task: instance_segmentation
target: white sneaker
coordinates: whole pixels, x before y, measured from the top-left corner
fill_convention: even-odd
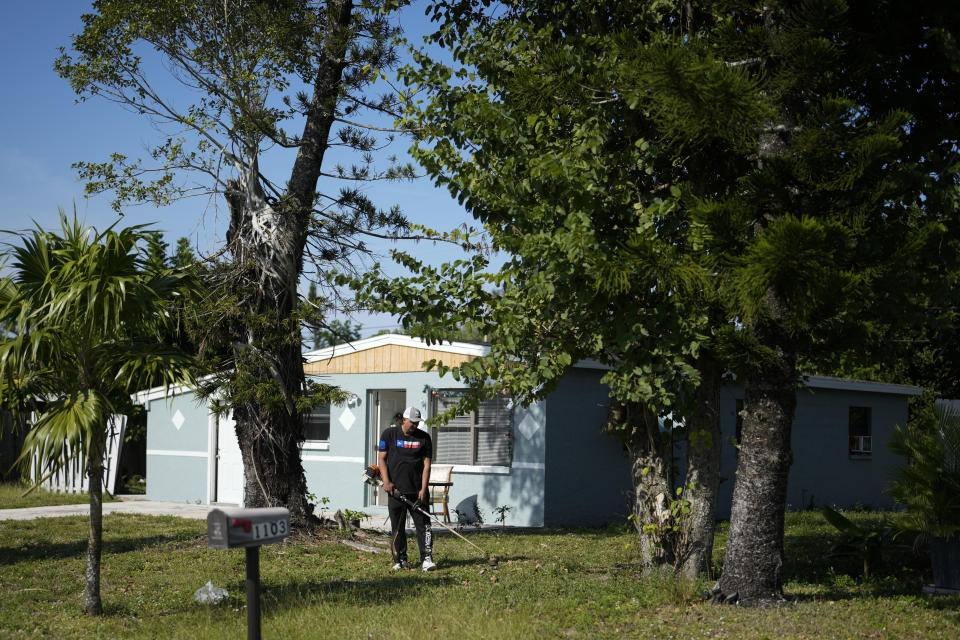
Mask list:
[[[403,569],[408,569],[409,567],[407,561],[399,561],[392,566],[391,571],[395,571]]]
[[[433,561],[431,555],[424,558],[422,565],[422,571],[427,572],[436,569],[437,566],[435,562]]]

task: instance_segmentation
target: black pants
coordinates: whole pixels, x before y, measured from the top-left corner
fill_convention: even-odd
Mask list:
[[[407,541],[405,531],[406,513],[409,512],[414,522],[421,562],[425,557],[432,555],[432,531],[430,518],[419,511],[411,508],[402,502],[391,496],[388,499],[388,509],[391,525],[392,542],[395,560],[398,562],[407,560]],[[417,493],[402,494],[413,503],[417,502]]]

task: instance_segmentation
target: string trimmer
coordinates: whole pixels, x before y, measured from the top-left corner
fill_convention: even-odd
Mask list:
[[[438,524],[451,533],[455,535],[481,553],[484,559],[492,566],[497,566],[497,561],[496,557],[488,553],[437,518],[435,515],[424,509],[419,501],[414,502],[395,489],[394,489],[391,495],[396,499],[401,501],[409,507],[432,519]],[[375,487],[382,488],[383,483],[378,465],[371,465],[364,470],[362,477],[363,482]]]

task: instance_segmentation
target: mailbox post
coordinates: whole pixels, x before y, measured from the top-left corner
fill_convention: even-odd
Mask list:
[[[259,547],[264,544],[278,543],[283,541],[290,533],[289,511],[285,508],[216,509],[211,510],[207,515],[208,533],[208,547],[216,549],[244,548],[246,553],[246,589],[248,640],[260,640],[260,597]]]

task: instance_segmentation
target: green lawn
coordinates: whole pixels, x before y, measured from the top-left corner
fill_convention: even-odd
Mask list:
[[[0,483],[0,509],[79,504],[89,504],[89,495],[85,493],[74,494],[53,492],[37,488],[24,497],[21,495],[31,486],[18,483]],[[108,495],[104,494],[103,498],[105,502],[113,501]]]
[[[566,638],[957,638],[960,597],[925,597],[919,589],[929,573],[925,560],[904,551],[891,558],[889,567],[865,585],[843,573],[857,564],[832,566],[825,558],[833,533],[817,513],[788,514],[787,604],[772,610],[750,610],[698,602],[695,588],[637,579],[634,537],[626,527],[599,530],[468,533],[472,540],[501,559],[498,569],[487,566],[468,545],[448,535],[437,536],[438,572],[426,574],[417,571],[389,572],[389,554],[368,554],[341,544],[336,535],[317,543],[298,542],[261,548],[263,630],[265,638]],[[105,616],[92,620],[80,611],[87,520],[81,517],[0,523],[0,638],[238,638],[245,634],[244,552],[206,549],[205,522],[171,518],[113,515],[106,517],[102,580]],[[192,594],[209,580],[229,590],[229,598],[218,605],[197,605]],[[720,533],[716,559],[721,560],[726,529]],[[386,543],[383,536],[366,543]]]

